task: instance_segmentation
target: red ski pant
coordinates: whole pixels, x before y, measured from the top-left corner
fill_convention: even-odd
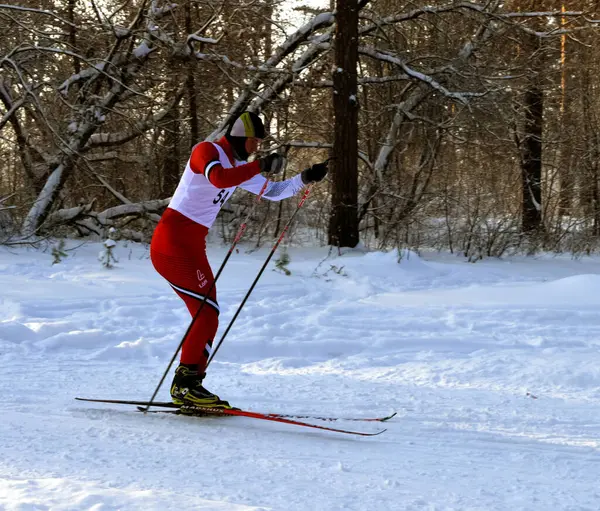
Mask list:
[[[168,208],[163,215],[153,234],[150,250],[151,260],[156,271],[167,280],[173,289],[184,302],[193,318],[202,307],[184,341],[181,354],[181,364],[198,364],[199,373],[204,371],[212,349],[212,345],[218,326],[219,307],[217,301],[213,274],[206,255],[206,236],[208,228],[194,222],[175,210]],[[202,304],[207,294],[206,303]]]

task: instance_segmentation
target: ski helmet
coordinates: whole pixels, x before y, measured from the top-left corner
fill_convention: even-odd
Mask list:
[[[232,146],[237,157],[242,160],[246,160],[249,156],[245,147],[246,139],[251,137],[261,139],[265,139],[265,128],[263,123],[259,116],[252,112],[245,112],[240,115],[230,127],[226,135],[226,137]]]

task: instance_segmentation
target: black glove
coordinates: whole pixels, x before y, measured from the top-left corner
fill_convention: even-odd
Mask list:
[[[265,157],[260,159],[260,168],[261,172],[266,172],[270,174],[277,174],[284,168],[286,161],[285,157],[277,153],[271,153]]]
[[[308,168],[302,171],[301,175],[302,181],[305,185],[315,182],[319,182],[324,179],[328,171],[328,166],[329,160],[321,163],[315,164]]]

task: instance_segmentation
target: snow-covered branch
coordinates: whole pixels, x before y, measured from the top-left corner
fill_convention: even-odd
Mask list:
[[[194,34],[192,34],[188,36],[187,41],[190,42],[198,42],[215,45],[219,43],[220,39],[209,38],[205,37],[198,36]]]
[[[14,102],[8,103],[8,111],[4,114],[0,120],[0,132],[4,126],[11,118],[18,109],[25,104],[25,98],[21,98]],[[0,81],[0,89],[2,88],[2,84]]]
[[[125,153],[122,151],[113,150],[111,151],[104,151],[97,153],[89,154],[89,153],[84,156],[85,160],[90,163],[110,161],[116,160],[127,163],[142,165],[146,161],[143,155],[129,154]]]
[[[132,203],[116,206],[108,209],[94,216],[101,225],[106,225],[111,221],[120,218],[133,215],[136,216],[145,215],[149,213],[159,213],[169,204],[170,199],[151,200],[138,203]]]
[[[335,18],[333,13],[321,13],[300,28],[286,39],[265,62],[263,66],[265,70],[274,68],[282,62],[287,56],[291,54],[311,35],[321,28],[333,26]],[[216,139],[229,124],[244,110],[248,107],[262,82],[266,71],[258,71],[255,77],[248,82],[243,91],[238,97],[219,126],[211,134],[208,138],[210,141]],[[252,105],[251,109],[256,109],[267,100],[259,101]],[[291,74],[290,77],[282,78],[284,87],[292,78]],[[279,85],[272,88],[274,92],[282,85],[280,81]]]
[[[407,76],[411,77],[426,84],[433,89],[439,92],[445,96],[458,101],[467,105],[469,97],[477,96],[481,96],[483,93],[452,92],[445,87],[434,78],[428,74],[414,70],[408,66],[402,59],[381,51],[368,47],[360,47],[358,53],[399,66],[405,72]]]
[[[155,126],[166,117],[173,108],[180,100],[184,93],[184,85],[181,85],[178,91],[174,93],[173,97],[167,106],[162,110],[142,121],[135,123],[131,130],[114,133],[96,133],[90,136],[88,144],[81,151],[88,151],[95,148],[121,145],[134,139]]]
[[[320,142],[310,142],[299,140],[293,140],[285,142],[283,145],[289,147],[304,148],[330,149],[334,146],[330,143]]]
[[[289,83],[293,81],[294,76],[314,62],[329,48],[333,28],[329,28],[327,32],[314,40],[306,51],[292,64],[291,69],[286,75],[281,76],[273,83],[268,85],[252,103],[250,109],[255,111],[264,108],[264,106],[277,97]]]
[[[112,226],[117,219],[126,217],[147,216],[152,215],[155,221],[159,218],[154,215],[161,212],[169,204],[170,199],[152,200],[136,203],[130,203],[117,206],[107,209],[100,213],[92,211],[93,203],[88,204],[56,211],[47,217],[44,223],[46,229],[57,225],[68,224],[84,219],[89,223],[90,230],[95,230],[90,227],[94,224],[101,227]]]
[[[380,149],[373,168],[381,186],[384,182],[384,172],[388,165],[392,154],[398,142],[398,137],[401,126],[407,116],[407,112],[410,112],[416,108],[426,96],[427,92],[424,87],[413,89],[406,100],[397,105],[395,114],[387,133],[385,140]]]
[[[401,81],[406,81],[410,79],[410,76],[406,74],[396,74],[389,76],[363,76],[357,80],[358,85],[371,85],[384,84]],[[333,80],[321,80],[317,82],[313,82],[301,79],[297,79],[292,82],[293,86],[296,86],[310,88],[329,88],[333,87]]]
[[[286,147],[305,148],[324,149],[331,150],[334,144],[322,142],[310,142],[298,140],[293,140],[280,144],[281,145]],[[362,160],[371,168],[372,164],[369,159],[368,154],[363,151],[359,150],[358,156]]]
[[[454,2],[439,6],[426,6],[414,9],[410,11],[380,18],[369,14],[362,14],[362,18],[372,22],[372,23],[359,29],[359,35],[363,36],[379,29],[387,25],[392,25],[408,21],[415,20],[421,17],[432,14],[437,15],[462,10],[472,11],[476,13],[482,13],[486,12],[485,6],[471,2]]]
[[[82,205],[70,208],[60,210],[53,213],[46,218],[45,225],[48,228],[57,225],[65,224],[70,222],[86,214],[90,211],[94,204],[92,203],[86,205]]]
[[[365,35],[387,25],[392,25],[408,21],[412,21],[427,15],[439,15],[459,11],[465,11],[474,13],[480,15],[492,16],[495,18],[508,20],[512,19],[541,18],[576,17],[582,16],[584,13],[580,11],[567,11],[563,12],[559,10],[551,11],[527,12],[528,11],[503,13],[497,11],[498,7],[495,2],[489,2],[485,5],[471,2],[454,2],[439,6],[426,6],[414,9],[410,11],[380,18],[368,13],[363,14],[361,17],[372,22],[360,29],[360,35]]]
[[[72,84],[92,79],[99,75],[102,75],[115,82],[120,86],[135,94],[140,94],[129,87],[116,77],[111,75],[104,70],[108,65],[104,62],[93,66],[78,73],[73,75],[63,82],[57,89],[66,94],[69,88]],[[87,59],[80,55],[72,51],[56,47],[30,46],[26,45],[14,50],[14,54],[25,52],[37,51],[70,56],[87,63]],[[118,65],[121,64],[117,62],[112,65]],[[125,58],[120,62],[124,62]]]
[[[153,2],[151,7],[150,12],[153,18],[156,19],[160,18],[172,13],[176,9],[178,5],[175,3],[165,3],[165,5],[159,7],[156,2]]]
[[[209,53],[195,52],[194,55],[196,59],[205,61],[222,63],[237,69],[253,72],[256,72],[268,74],[280,74],[289,72],[284,69],[275,68],[273,67],[269,68],[264,65],[257,66],[246,64],[244,64],[231,60],[228,56],[214,53]]]
[[[3,206],[2,204],[7,200],[16,194],[12,194],[4,197],[0,197],[0,211],[6,211],[6,210],[15,208],[17,206]]]
[[[30,209],[24,221],[22,231],[25,236],[33,235],[37,230],[40,224],[40,219],[43,218],[44,214],[49,211],[56,195],[64,182],[68,167],[66,163],[61,163],[51,172],[36,200]]]
[[[0,10],[14,10],[24,12],[28,12],[36,14],[40,14],[52,17],[69,26],[75,27],[76,25],[65,19],[59,16],[52,11],[41,9],[31,8],[22,6],[14,5],[0,4]]]
[[[62,84],[58,86],[58,90],[64,94],[68,93],[69,89],[73,84],[83,82],[95,77],[103,71],[107,64],[108,63],[104,62],[83,70],[78,73],[74,74],[65,80]]]
[[[541,18],[564,17],[562,18],[571,17],[578,17],[583,15],[585,13],[582,11],[566,11],[557,10],[553,11],[525,12],[497,13],[494,15],[501,18]]]

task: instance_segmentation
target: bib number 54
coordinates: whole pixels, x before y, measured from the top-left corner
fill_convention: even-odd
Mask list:
[[[218,194],[213,201],[213,204],[221,203],[221,207],[224,204],[227,199],[229,195],[229,191],[225,189],[221,189]]]

